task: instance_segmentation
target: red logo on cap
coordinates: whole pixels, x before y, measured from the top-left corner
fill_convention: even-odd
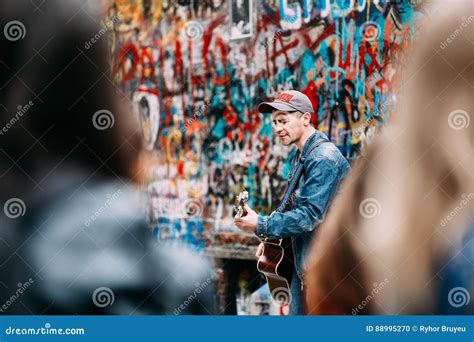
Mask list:
[[[293,95],[285,93],[282,93],[278,95],[275,100],[280,100],[280,101],[288,103],[293,97]]]

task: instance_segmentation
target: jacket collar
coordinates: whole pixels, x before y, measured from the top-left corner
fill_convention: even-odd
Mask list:
[[[324,141],[328,141],[327,137],[323,133],[316,130],[307,140],[304,145],[301,153],[302,155],[301,160],[304,161],[305,154],[310,147],[316,142]],[[300,153],[299,149],[298,151],[298,155]]]

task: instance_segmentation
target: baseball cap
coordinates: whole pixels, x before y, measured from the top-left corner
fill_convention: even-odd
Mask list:
[[[262,102],[257,106],[257,110],[261,113],[270,113],[275,110],[288,111],[299,111],[303,113],[307,112],[312,113],[314,112],[310,99],[304,94],[298,91],[292,90],[288,90],[283,92],[282,92],[271,102]]]

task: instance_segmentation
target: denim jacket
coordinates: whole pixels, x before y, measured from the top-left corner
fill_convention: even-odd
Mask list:
[[[349,163],[334,144],[330,142],[325,134],[317,131],[306,141],[304,149],[317,139],[324,142],[318,146],[305,158],[301,157],[303,164],[303,172],[293,195],[292,195],[284,213],[275,212],[268,216],[259,215],[256,234],[261,238],[274,238],[278,239],[291,237],[297,274],[301,280],[303,269],[303,262],[310,245],[313,231],[322,221],[330,203],[336,192],[339,185],[350,169]],[[298,150],[292,161],[292,168],[289,175],[289,180],[296,169],[299,154]]]

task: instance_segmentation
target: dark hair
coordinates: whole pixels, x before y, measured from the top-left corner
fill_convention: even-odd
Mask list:
[[[3,27],[9,25],[11,33],[0,36],[0,151],[2,155],[0,165],[0,181],[23,178],[38,183],[54,169],[67,161],[98,175],[131,178],[131,165],[140,147],[140,134],[136,119],[129,111],[129,103],[125,97],[119,102],[116,93],[107,56],[107,39],[97,17],[80,1],[50,1],[38,6],[26,0],[3,0],[0,5],[0,22]]]

